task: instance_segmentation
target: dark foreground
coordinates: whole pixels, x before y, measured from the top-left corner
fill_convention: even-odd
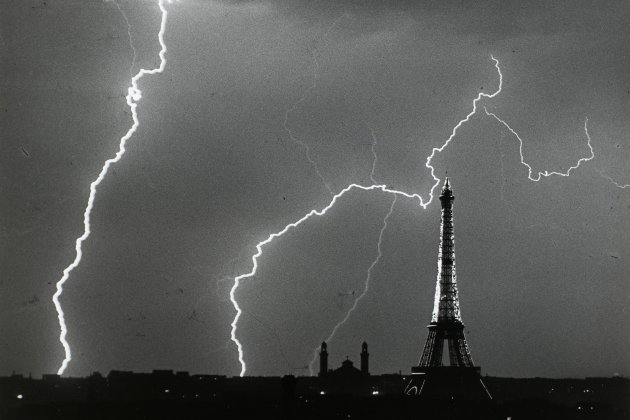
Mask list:
[[[557,419],[581,419],[630,420],[630,380],[623,378],[547,379],[540,378],[522,379],[484,377],[483,381],[494,398],[490,401],[471,401],[462,396],[445,399],[428,399],[401,395],[407,378],[400,375],[382,375],[365,377],[359,380],[344,381],[306,377],[227,378],[223,376],[197,375],[167,371],[156,371],[152,373],[111,372],[106,378],[96,374],[86,378],[61,378],[49,374],[40,379],[31,379],[16,375],[0,379],[0,419],[64,419],[353,419]]]

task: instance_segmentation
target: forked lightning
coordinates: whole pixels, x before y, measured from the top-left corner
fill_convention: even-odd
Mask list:
[[[59,300],[63,292],[63,286],[69,278],[71,271],[80,264],[82,256],[82,244],[90,236],[90,217],[96,195],[97,188],[107,174],[110,167],[122,158],[126,150],[126,144],[136,131],[139,125],[137,111],[138,103],[142,97],[142,92],[138,84],[141,78],[146,75],[153,75],[163,72],[167,62],[165,56],[167,49],[164,40],[164,36],[167,19],[167,11],[164,5],[164,0],[159,0],[158,5],[161,12],[161,22],[158,37],[161,48],[159,52],[160,63],[158,67],[151,69],[140,69],[131,79],[131,83],[126,96],[126,101],[131,111],[133,122],[132,126],[120,140],[119,149],[113,158],[106,160],[97,178],[91,183],[89,196],[83,219],[84,231],[82,235],[76,239],[75,245],[76,255],[72,263],[63,270],[63,274],[56,284],[56,291],[53,296],[52,300],[57,311],[60,328],[60,334],[59,339],[64,349],[65,356],[58,370],[59,375],[63,374],[72,358],[71,348],[65,337],[68,331],[65,321],[64,313]],[[132,47],[135,57],[135,49]]]
[[[241,367],[240,376],[244,376],[247,369],[243,347],[236,335],[238,322],[243,312],[236,300],[236,293],[242,281],[256,275],[258,264],[258,259],[263,255],[263,247],[267,245],[290,230],[297,227],[312,217],[325,215],[338,201],[344,195],[352,190],[373,191],[377,190],[394,195],[417,200],[420,206],[426,208],[433,201],[435,188],[439,185],[440,179],[435,176],[435,169],[431,163],[435,156],[446,148],[456,135],[461,126],[468,122],[477,111],[478,102],[483,98],[492,99],[502,91],[503,77],[499,63],[495,57],[491,56],[499,77],[499,85],[496,91],[490,94],[480,92],[472,103],[472,110],[454,126],[449,137],[444,141],[440,147],[434,147],[425,162],[425,167],[428,168],[434,181],[426,201],[421,195],[393,189],[384,185],[373,184],[366,186],[354,183],[349,185],[334,195],[328,205],[319,210],[312,209],[301,218],[294,222],[290,223],[278,232],[270,234],[267,238],[256,245],[257,252],[251,257],[252,263],[252,269],[247,273],[235,277],[233,285],[230,291],[230,299],[235,309],[236,313],[231,325],[231,339],[235,343],[238,353],[238,359]],[[589,157],[579,159],[577,163],[569,168],[566,172],[550,171],[538,172],[536,176],[532,176],[532,167],[524,161],[522,150],[522,139],[506,122],[485,109],[486,114],[493,117],[507,128],[520,141],[521,163],[529,168],[529,179],[533,181],[540,181],[541,177],[547,177],[552,175],[569,176],[571,171],[578,168],[581,164],[593,159],[594,155],[587,129],[587,119],[585,123],[584,128],[588,141],[588,146],[591,152]],[[367,287],[362,294],[355,301],[354,307],[367,290]],[[348,316],[336,326],[333,332],[344,322]],[[374,174],[374,165],[371,174],[372,181]],[[382,236],[382,229],[379,243]],[[372,149],[374,153],[374,144]]]

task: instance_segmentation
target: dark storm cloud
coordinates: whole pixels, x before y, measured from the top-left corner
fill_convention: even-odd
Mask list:
[[[431,180],[423,161],[469,111],[478,91],[491,92],[499,85],[490,54],[501,60],[505,90],[495,99],[482,102],[523,134],[525,159],[537,170],[566,168],[588,153],[582,124],[587,115],[597,157],[567,177],[528,182],[515,138],[482,113],[473,118],[434,162],[440,177],[447,168],[455,189],[455,226],[462,311],[473,355],[486,372],[498,375],[605,375],[628,370],[628,340],[614,331],[627,331],[629,251],[628,195],[598,175],[596,169],[622,179],[628,174],[628,6],[622,2],[393,2],[311,1],[227,2],[189,1],[170,4],[166,35],[168,64],[164,74],[142,79],[141,124],[123,160],[114,167],[99,190],[81,266],[73,272],[63,298],[75,357],[68,372],[82,375],[92,370],[169,368],[235,374],[240,371],[228,327],[235,313],[227,298],[232,276],[249,271],[255,244],[330,199],[300,146],[291,141],[283,126],[285,115],[313,83],[314,50],[319,63],[317,85],[290,114],[286,124],[298,139],[307,143],[325,179],[336,191],[351,182],[370,182],[372,127],[378,140],[377,180],[426,196]],[[54,282],[73,257],[74,240],[79,236],[88,187],[131,123],[124,101],[131,61],[125,22],[112,3],[63,1],[48,5],[35,1],[6,4],[2,27],[2,103],[2,248],[1,259],[0,372],[54,372],[62,358],[54,309],[50,303]],[[376,253],[376,238],[392,197],[358,192],[344,197],[327,217],[311,220],[265,248],[258,277],[245,281],[237,295],[244,312],[239,331],[251,374],[301,373],[316,347],[350,306]],[[383,258],[374,271],[369,293],[330,345],[333,367],[347,354],[355,358],[363,339],[369,342],[376,372],[406,371],[418,359],[433,301],[439,220],[436,202],[424,211],[414,202],[399,200],[383,240]],[[154,2],[122,2],[132,25],[139,66],[155,65],[159,14]]]

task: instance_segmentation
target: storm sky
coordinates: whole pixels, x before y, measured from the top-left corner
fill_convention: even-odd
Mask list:
[[[447,148],[432,160],[439,178],[447,172],[454,189],[456,256],[462,315],[472,356],[485,374],[503,376],[579,377],[630,374],[630,189],[614,185],[630,183],[630,32],[630,5],[624,1],[354,1],[348,0],[235,2],[183,0],[167,5],[165,73],[141,79],[140,124],[122,160],[113,166],[98,191],[80,266],[71,273],[62,298],[73,356],[66,375],[86,375],[93,371],[171,369],[234,375],[241,371],[229,326],[236,313],[228,297],[234,276],[250,271],[256,244],[312,210],[325,207],[334,193],[352,183],[371,184],[372,145],[378,157],[373,175],[378,182],[427,198],[434,181],[424,164],[433,147],[440,147],[458,122],[467,116],[477,95],[497,91],[499,79],[491,54],[499,60],[503,76],[502,93],[479,102],[480,110],[461,127]],[[75,258],[74,241],[81,234],[89,187],[132,123],[125,97],[132,73],[158,64],[160,12],[154,0],[121,0],[117,3],[97,0],[2,0],[1,28],[0,219],[0,375],[56,373],[63,356],[56,313],[51,298],[63,270]],[[245,280],[235,295],[243,311],[236,334],[243,344],[248,375],[307,374],[313,350],[342,319],[364,287],[367,270],[377,254],[377,238],[394,196],[377,191],[345,194],[325,216],[309,220],[266,246],[255,277]],[[438,199],[424,209],[414,200],[398,198],[382,239],[382,257],[373,270],[369,291],[329,345],[332,368],[348,357],[358,363],[361,341],[369,342],[372,373],[405,372],[418,363],[431,315],[437,269],[440,214]],[[520,159],[518,138],[483,111],[483,106],[506,121],[523,139],[523,158],[535,171],[564,171],[590,153],[584,128],[586,117],[595,157],[564,177],[554,176],[533,183]]]

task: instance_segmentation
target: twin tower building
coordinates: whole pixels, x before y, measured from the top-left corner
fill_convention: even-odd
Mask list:
[[[442,207],[440,241],[438,256],[438,270],[434,306],[427,337],[418,365],[412,367],[411,378],[405,388],[405,395],[442,398],[455,397],[463,397],[469,399],[492,399],[481,379],[480,368],[474,365],[464,334],[464,325],[461,318],[456,276],[454,244],[453,213],[454,195],[447,177],[443,186],[439,199]],[[362,346],[360,371],[352,367],[352,363],[347,359],[337,371],[353,369],[368,376],[369,355],[367,345],[364,341]],[[320,350],[320,377],[333,372],[328,370],[328,353],[326,343],[322,343]],[[445,353],[446,348],[448,352],[448,359]]]
[[[368,346],[366,342],[362,343],[360,358],[360,369],[355,368],[352,361],[347,358],[339,369],[333,371],[328,369],[328,351],[326,342],[322,342],[319,353],[320,365],[318,376],[323,377],[333,374],[343,374],[347,375],[358,374],[365,376],[369,376],[369,357]]]

